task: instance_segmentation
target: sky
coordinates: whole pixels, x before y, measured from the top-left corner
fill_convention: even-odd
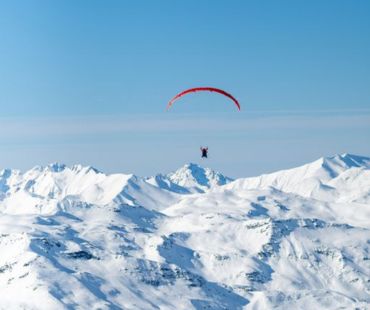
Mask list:
[[[174,170],[190,161],[211,167],[233,177],[250,176],[296,166],[322,157],[344,152],[370,156],[370,1],[331,0],[309,1],[222,1],[218,0],[102,1],[39,1],[2,0],[0,4],[0,168],[17,168],[23,170],[53,162],[90,165],[108,173],[119,172],[147,175]],[[210,86],[222,88],[231,93],[239,100],[243,110],[239,113],[229,100],[217,94],[203,93],[188,96],[176,102],[171,111],[166,111],[167,102],[178,92],[194,86]],[[199,158],[201,145],[210,147],[210,158],[204,161]]]

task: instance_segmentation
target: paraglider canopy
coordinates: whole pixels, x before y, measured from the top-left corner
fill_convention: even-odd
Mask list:
[[[223,90],[217,88],[211,87],[198,87],[189,89],[186,90],[181,92],[171,99],[167,106],[167,111],[173,104],[173,103],[183,96],[190,93],[196,93],[194,92],[204,91],[215,92],[225,96],[232,100],[237,107],[240,112],[240,108],[241,109],[239,102],[230,94]]]

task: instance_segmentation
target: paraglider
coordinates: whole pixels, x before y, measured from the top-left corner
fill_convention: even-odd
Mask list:
[[[201,153],[202,151],[202,156],[200,157],[204,158],[208,158],[208,147],[202,148],[204,147],[200,147]]]
[[[236,106],[239,112],[241,108],[239,103],[236,98],[229,93],[221,89],[212,87],[194,87],[196,88],[191,88],[183,91],[179,93],[174,97],[170,100],[167,106],[167,110],[170,109],[174,102],[178,100],[180,98],[188,94],[197,92],[202,91],[214,92],[222,95],[230,99]],[[208,158],[208,147],[200,147],[202,158]]]
[[[171,99],[167,106],[167,111],[173,104],[173,103],[183,96],[190,93],[196,93],[194,92],[204,91],[215,92],[225,96],[232,100],[240,112],[240,108],[241,109],[239,102],[236,99],[236,98],[232,96],[232,95],[221,89],[216,88],[212,87],[197,87],[195,88],[191,88],[181,92]]]

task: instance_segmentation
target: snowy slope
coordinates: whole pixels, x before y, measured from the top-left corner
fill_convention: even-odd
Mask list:
[[[107,175],[91,167],[56,165],[37,167],[24,173],[14,170],[0,170],[0,309],[272,309],[368,309],[370,302],[370,158],[345,154],[321,159],[304,166],[254,178],[239,179],[235,181],[209,169],[189,164],[170,174],[144,178],[129,174],[117,174]]]
[[[321,200],[328,201],[336,200],[345,202],[349,201],[369,203],[370,185],[370,158],[347,154],[324,158],[321,158],[313,162],[300,167],[251,178],[241,179],[233,183],[229,188],[241,190],[245,190],[257,188],[265,188],[272,187],[288,193],[294,193],[306,197],[316,198]]]

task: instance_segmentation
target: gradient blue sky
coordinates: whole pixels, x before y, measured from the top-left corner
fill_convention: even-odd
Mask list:
[[[24,169],[57,161],[69,164],[79,163],[92,165],[107,172],[120,171],[148,175],[175,169],[189,161],[201,163],[235,177],[252,175],[301,164],[319,157],[344,152],[370,155],[370,1],[216,1],[175,1],[13,1],[0,1],[0,166]],[[239,114],[228,100],[214,94],[201,94],[185,98],[169,112],[165,112],[166,103],[177,92],[192,86],[216,86],[233,93],[241,103],[243,111]],[[205,163],[199,160],[199,145],[209,145],[211,158]]]

